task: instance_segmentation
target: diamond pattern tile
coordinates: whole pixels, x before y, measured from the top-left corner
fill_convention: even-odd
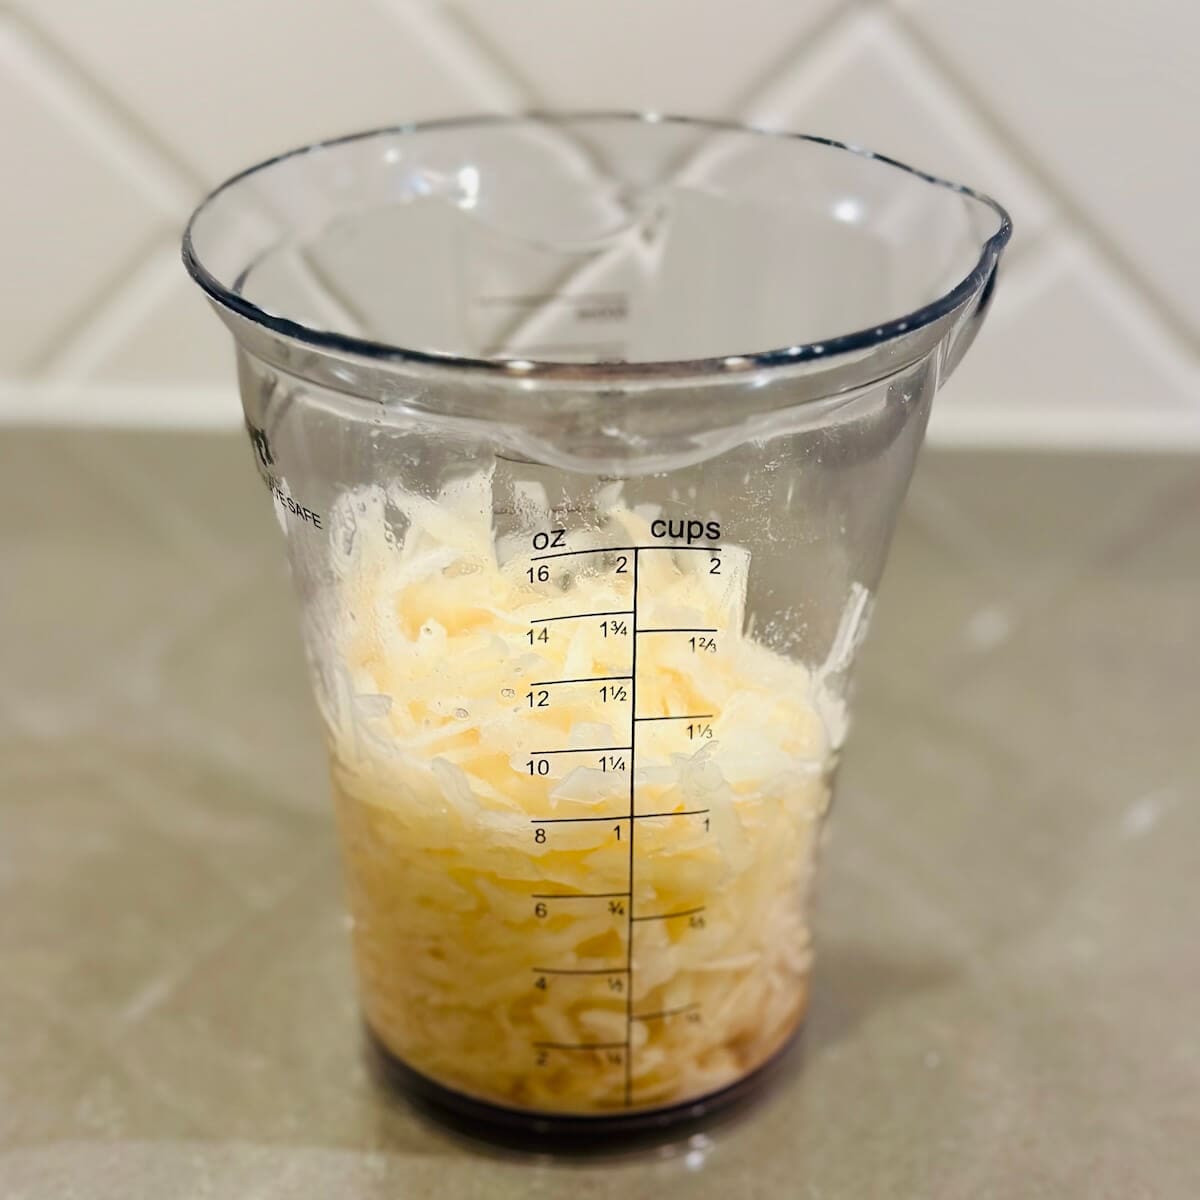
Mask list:
[[[155,0],[124,0],[117,20],[111,8],[84,0],[39,0],[29,6],[34,19],[166,144],[211,185],[247,165],[289,147],[356,130],[478,109],[480,101],[471,88],[453,79],[388,10],[367,0],[344,0],[335,6],[279,0],[219,0],[199,5],[165,5]]]
[[[91,307],[104,303],[105,293],[166,220],[155,204],[73,117],[71,97],[64,98],[51,69],[15,28],[0,20],[0,154],[5,164],[5,184],[0,190],[0,251],[7,297],[0,329],[0,378],[22,376],[53,352],[55,345]]]
[[[103,346],[88,375],[99,384],[170,389],[181,384],[205,386],[235,392],[234,342],[205,299],[179,267],[177,248],[171,244],[167,253],[157,256],[154,278],[139,299],[136,314]],[[170,392],[163,395],[162,405],[170,406]]]
[[[761,85],[763,77],[804,52],[806,36],[837,7],[837,0],[746,0],[737,7],[736,35],[731,37],[730,10],[722,0],[606,0],[603,6],[540,0],[498,4],[490,0],[451,0],[504,63],[519,76],[528,80],[540,104],[563,108],[645,109],[711,115],[728,114],[732,106]]]
[[[0,27],[0,102],[11,119],[0,133],[16,181],[1,198],[3,266],[23,291],[0,332],[0,417],[46,411],[56,419],[177,421],[236,420],[225,335],[182,279],[166,283],[164,246],[206,184],[279,149],[353,129],[416,118],[517,105],[672,109],[789,124],[855,141],[994,192],[1014,211],[1017,233],[989,330],[934,416],[934,435],[973,443],[1165,445],[1200,442],[1200,360],[1187,330],[1200,328],[1192,264],[1200,255],[1187,203],[1196,186],[1197,156],[1187,154],[1195,87],[1189,54],[1198,32],[1196,6],[1156,0],[1140,7],[1075,0],[957,3],[952,0],[750,0],[733,14],[718,0],[616,0],[601,6],[545,0],[350,0],[338,6],[255,0],[189,6],[130,0],[114,7],[77,0],[15,0]],[[11,390],[23,379],[71,384],[51,408]],[[158,391],[179,385],[178,404],[159,403]]]
[[[1200,7],[1171,0],[1147,0],[1133,5],[1112,0],[1008,0],[1004,3],[963,3],[959,0],[905,0],[912,20],[945,60],[962,86],[970,89],[1034,160],[1100,227],[1140,276],[1196,332],[1200,332],[1200,294],[1195,286],[1194,265],[1200,258],[1200,232],[1194,219],[1193,198],[1200,187],[1200,157],[1195,152],[1194,112],[1199,97],[1194,51],[1200,38]]]
[[[1083,405],[1092,417],[1145,421],[1155,414],[1195,413],[1200,406],[1200,363],[1185,357],[1135,297],[1076,242],[1067,242],[1003,271],[995,306],[977,340],[937,401],[937,409],[977,407],[991,411],[1027,412],[1034,420],[1070,422]]]
[[[928,66],[894,22],[877,12],[867,12],[859,19],[845,23],[811,63],[790,75],[751,106],[752,116],[764,123],[817,133],[875,150],[927,171],[982,190],[1000,198],[1014,218],[1014,252],[1045,231],[1053,206],[962,102],[960,95]]]

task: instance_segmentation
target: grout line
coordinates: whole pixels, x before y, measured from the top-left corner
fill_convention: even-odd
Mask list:
[[[377,336],[370,317],[360,309],[352,296],[343,288],[335,277],[322,266],[318,258],[306,247],[298,246],[292,258],[292,269],[313,303],[314,314],[327,328],[361,338]],[[245,281],[241,290],[244,295]]]
[[[1014,270],[1026,271],[1033,268],[1048,255],[1052,254],[1057,244],[1065,237],[1070,236],[1070,227],[1065,224],[1052,198],[1041,194],[1040,184],[1026,177],[1023,181],[1027,188],[1038,193],[1046,208],[1045,220],[1040,230],[1023,232],[1022,236],[1014,236],[1003,251],[999,268],[1004,293],[1009,290],[1008,283]],[[1025,176],[1024,163],[1010,161],[1009,170]]]
[[[1005,261],[1011,263],[1026,255],[1027,242],[1039,241],[1054,225],[1056,214],[1054,201],[1025,170],[1023,161],[1015,158],[994,139],[989,129],[980,123],[971,107],[960,103],[956,90],[937,70],[930,67],[891,11],[877,3],[861,10],[856,20],[837,27],[823,46],[818,60],[799,72],[782,74],[773,89],[760,98],[762,120],[777,108],[802,111],[827,88],[846,83],[848,66],[859,53],[875,53],[905,80],[916,105],[940,114],[937,134],[964,156],[994,163],[1011,182],[1017,207],[1017,235],[1006,251]],[[907,159],[897,146],[870,143],[866,148]],[[975,185],[983,180],[962,177],[956,181]],[[910,164],[918,168],[932,168],[932,163],[915,161]],[[843,133],[839,130],[814,129],[812,133]],[[1028,230],[1022,221],[1028,216],[1032,223]]]
[[[40,376],[51,385],[85,383],[87,379],[121,341],[136,333],[139,326],[169,294],[182,272],[177,245],[174,240],[167,242],[165,233],[156,235],[148,252],[140,252],[135,261],[123,265],[113,279],[102,287],[98,296],[108,298],[99,302],[96,296],[85,302],[79,315],[67,323],[68,332],[59,338],[57,347],[44,355],[40,364]]]
[[[1074,266],[1082,280],[1092,291],[1098,306],[1112,314],[1122,328],[1123,336],[1144,358],[1155,362],[1162,375],[1170,378],[1180,395],[1190,399],[1200,397],[1200,360],[1181,346],[1171,330],[1160,321],[1154,309],[1148,306],[1142,293],[1131,289],[1126,277],[1117,271],[1108,257],[1096,251],[1086,238],[1072,231],[1061,238],[1057,250],[1061,262],[1068,268]]]
[[[1197,340],[1185,319],[1178,314],[1169,299],[1161,294],[1153,281],[1142,274],[1131,257],[1075,197],[1074,192],[1059,180],[1034,152],[1004,123],[970,81],[926,34],[908,13],[892,9],[897,34],[904,38],[915,55],[922,59],[930,70],[938,72],[980,123],[1003,149],[1017,162],[1060,211],[1063,223],[1082,236],[1107,265],[1154,313],[1169,335],[1188,355],[1195,356]]]
[[[474,61],[488,64],[487,70],[495,76],[506,81],[515,99],[515,107],[528,109],[545,103],[533,81],[472,21],[468,15],[455,6],[452,0],[450,4],[438,4],[444,30],[454,29]],[[400,0],[382,0],[386,3],[397,4]]]
[[[51,386],[76,382],[71,360],[77,352],[85,358],[91,352],[98,359],[103,355],[100,346],[89,352],[87,348],[93,337],[93,329],[107,325],[106,311],[111,304],[119,304],[129,285],[131,276],[136,277],[166,234],[165,229],[159,228],[149,235],[140,248],[127,260],[118,266],[94,289],[78,300],[64,313],[58,314],[51,332],[45,337],[43,346],[31,357],[26,368],[28,374]]]
[[[423,39],[428,47],[463,79],[475,85],[485,79],[484,97],[493,109],[521,111],[536,107],[539,98],[528,78],[457,8],[436,2],[409,4],[401,0],[373,0],[381,9]],[[530,327],[536,332],[539,320],[546,315],[542,308],[518,314],[490,338],[491,353],[521,341],[528,344]],[[567,266],[547,288],[556,293],[577,286],[580,277],[586,279],[596,263],[591,259],[582,266]],[[578,155],[585,169],[604,177],[608,174],[603,163],[598,161],[594,150],[579,142],[569,134],[563,134],[563,142]]]
[[[373,0],[377,8],[423,42],[432,55],[437,58],[491,110],[516,110],[529,107],[533,91],[527,80],[487,43],[459,11],[440,2],[408,2],[404,0]]]
[[[492,111],[521,112],[554,106],[545,102],[529,78],[460,10],[439,0],[419,0],[411,7],[403,0],[373,0],[396,19],[425,38],[432,51],[467,81],[478,85],[481,78],[486,79],[485,97]],[[606,179],[611,172],[592,147],[565,132],[560,137],[560,147],[576,156],[576,166]]]
[[[752,82],[735,98],[729,108],[742,119],[754,124],[755,113],[768,106],[777,92],[794,86],[798,76],[809,69],[811,62],[833,42],[866,15],[880,10],[884,0],[847,0],[842,4],[834,7],[806,31],[770,64],[763,67]]]
[[[175,219],[182,208],[189,208],[206,188],[204,180],[181,160],[124,104],[55,43],[45,31],[28,18],[7,10],[0,12],[0,57],[7,69],[16,73],[41,99],[139,185],[150,202]]]
[[[161,153],[140,123],[75,63],[38,26],[8,10],[0,13],[0,62],[136,188],[149,205],[173,221],[190,206],[204,184],[185,167]],[[122,293],[128,275],[136,270],[165,234],[163,227],[151,231],[142,247],[98,288],[60,317],[27,368],[29,373],[53,380],[60,374],[70,376],[72,348],[79,343],[86,347],[97,309],[102,323],[108,298]]]
[[[1001,289],[986,327],[998,332],[1012,320],[1019,319],[1046,290],[1071,275],[1087,287],[1098,307],[1120,321],[1134,350],[1154,363],[1180,396],[1200,395],[1200,365],[1186,354],[1145,303],[1142,294],[1130,290],[1125,279],[1113,271],[1109,261],[1073,230],[1055,223],[1036,239],[1037,254],[1024,254],[1010,264],[1007,252],[1001,270]],[[1022,419],[1031,427],[1057,429],[1064,420],[1071,420],[1070,409],[1042,407]],[[1130,429],[1136,437],[1149,426],[1144,416],[1132,410],[1116,418],[1122,429]],[[960,411],[953,405],[945,407],[936,405],[930,427],[941,425],[952,429]],[[1080,428],[1074,434],[1086,443],[1090,431]],[[1190,421],[1186,410],[1182,411],[1184,426]],[[1101,445],[1111,440],[1101,433]]]

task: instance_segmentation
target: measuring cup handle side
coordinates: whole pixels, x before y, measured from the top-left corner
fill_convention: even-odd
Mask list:
[[[973,308],[962,318],[957,327],[950,335],[941,366],[939,385],[950,377],[975,339],[991,306],[994,297],[999,265],[998,257],[993,263],[991,271],[978,296]]]

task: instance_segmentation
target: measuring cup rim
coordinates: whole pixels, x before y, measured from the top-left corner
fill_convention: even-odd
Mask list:
[[[251,165],[222,182],[201,201],[188,220],[182,239],[182,262],[199,287],[218,305],[273,333],[321,350],[361,359],[489,375],[494,380],[506,378],[568,381],[574,385],[594,383],[607,387],[669,376],[712,376],[783,368],[855,354],[907,336],[947,316],[985,287],[1013,230],[1008,210],[986,193],[915,168],[897,159],[836,139],[732,120],[634,110],[530,111],[508,114],[481,114],[434,119],[373,128],[299,146]],[[231,287],[221,282],[205,266],[195,246],[194,230],[200,217],[221,195],[244,180],[291,159],[370,138],[531,123],[564,125],[604,120],[653,125],[666,124],[810,143],[853,154],[970,198],[991,209],[999,221],[996,231],[983,242],[975,265],[954,287],[929,303],[878,325],[811,342],[758,351],[698,358],[632,362],[622,361],[573,362],[528,358],[488,358],[401,346],[317,328],[268,311],[239,294],[241,274]]]

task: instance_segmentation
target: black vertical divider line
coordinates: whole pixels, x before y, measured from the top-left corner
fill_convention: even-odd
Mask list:
[[[632,1037],[633,1015],[633,933],[635,841],[636,822],[635,818],[635,785],[637,733],[637,654],[639,549],[634,548],[633,556],[631,644],[630,701],[629,821],[627,927],[626,988],[626,1020],[624,1100],[626,1108],[632,1105]]]

